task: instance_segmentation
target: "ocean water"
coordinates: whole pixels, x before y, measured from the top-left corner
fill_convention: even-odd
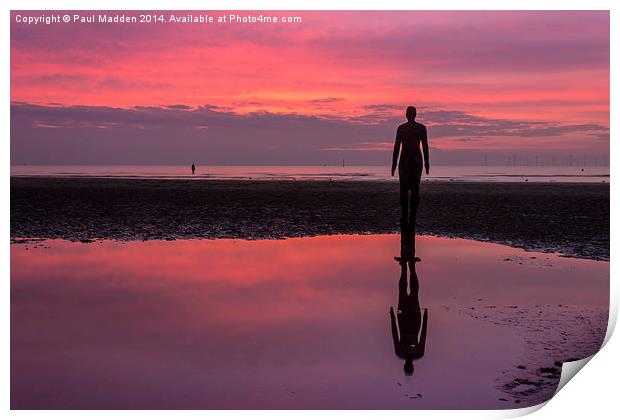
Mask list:
[[[61,166],[11,165],[11,176],[91,177],[173,179],[213,179],[217,180],[236,179],[269,180],[324,180],[369,181],[388,180],[397,181],[397,176],[391,178],[389,166],[208,166],[198,165],[195,174],[192,175],[190,166],[126,165],[102,166]],[[610,167],[541,166],[433,166],[429,175],[424,175],[423,179],[428,181],[481,182],[554,182],[605,183],[610,181]]]

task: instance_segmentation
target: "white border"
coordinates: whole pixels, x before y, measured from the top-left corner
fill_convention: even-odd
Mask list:
[[[615,1],[611,0],[470,0],[445,0],[423,1],[392,0],[357,2],[350,0],[298,0],[294,2],[281,0],[230,0],[209,4],[205,1],[193,0],[178,0],[173,2],[162,0],[151,0],[147,2],[134,0],[91,0],[86,3],[82,0],[57,0],[52,2],[43,0],[22,0],[12,5],[2,5],[8,10],[115,10],[236,10],[613,10]]]
[[[230,0],[213,4],[204,1],[188,0],[139,2],[134,0],[92,0],[85,4],[84,0],[59,0],[53,1],[35,0],[23,0],[19,2],[2,2],[3,13],[0,22],[4,42],[1,50],[3,81],[1,88],[5,100],[2,104],[3,151],[0,156],[8,176],[10,169],[9,139],[10,55],[10,10],[42,10],[51,9],[82,10],[87,9],[110,10],[288,10],[406,10],[410,9],[421,10],[611,10],[611,139],[611,176],[614,180],[615,167],[618,162],[618,148],[613,145],[617,141],[618,113],[618,52],[620,3],[616,0],[467,0],[439,0],[420,2],[401,0],[385,0],[365,3],[337,0],[298,0],[294,2],[278,0]],[[541,410],[534,415],[538,418],[556,418],[581,419],[585,416],[608,418],[608,413],[617,412],[615,385],[619,364],[616,357],[619,353],[618,339],[614,337],[583,371],[578,379],[571,382]],[[362,411],[353,413],[297,411],[243,411],[209,412],[191,411],[173,412],[175,417],[202,418],[207,414],[210,418],[229,419],[251,416],[257,419],[287,419],[292,416],[302,419],[321,417],[336,418],[345,415],[353,415],[361,419],[412,416],[435,419],[454,418],[500,418],[524,415],[537,409],[522,409],[501,411]],[[2,269],[5,276],[0,327],[2,336],[0,350],[4,368],[0,388],[4,411],[10,408],[9,344],[9,276],[9,245],[10,229],[9,176],[2,178],[2,207],[5,215],[1,227],[5,239],[2,243]],[[54,411],[20,411],[9,413],[13,416],[26,419],[44,417],[60,419],[105,418],[112,416],[123,419],[144,416],[151,418],[166,418],[173,413],[162,411],[114,411]],[[611,298],[610,325],[607,340],[616,321],[618,309],[618,268],[611,262]],[[616,244],[613,233],[619,233],[615,213],[618,208],[618,187],[611,181],[611,255],[616,255]]]

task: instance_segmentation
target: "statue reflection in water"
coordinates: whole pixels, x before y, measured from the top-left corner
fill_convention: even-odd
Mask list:
[[[393,307],[390,308],[391,328],[396,356],[404,360],[404,373],[409,376],[413,375],[414,369],[413,361],[422,358],[424,354],[427,331],[428,314],[426,308],[422,311],[420,307],[418,294],[419,288],[419,283],[416,271],[416,264],[421,260],[415,256],[415,234],[412,229],[405,227],[401,231],[401,255],[394,258],[400,265],[401,273],[398,286],[399,291],[398,304],[396,315]],[[408,268],[410,273],[408,286],[407,275]]]

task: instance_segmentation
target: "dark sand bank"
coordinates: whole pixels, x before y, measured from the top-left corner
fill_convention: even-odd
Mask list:
[[[11,177],[11,239],[33,238],[81,240],[102,239],[131,240],[209,238],[230,238],[263,239],[332,234],[397,232],[400,213],[397,182],[267,181],[221,181],[78,178],[31,178]],[[418,233],[485,240],[538,251],[559,252],[569,256],[609,260],[609,184],[466,183],[432,182],[421,185],[422,200],[418,215]]]

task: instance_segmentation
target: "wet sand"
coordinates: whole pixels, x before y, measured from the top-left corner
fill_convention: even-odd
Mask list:
[[[202,408],[377,409],[494,409],[533,406],[551,397],[557,385],[563,362],[592,355],[599,349],[606,331],[609,296],[609,263],[527,252],[495,244],[457,239],[418,236],[416,254],[423,260],[414,266],[419,282],[419,306],[428,310],[428,331],[424,356],[416,361],[413,376],[403,374],[403,360],[396,357],[390,327],[389,306],[398,307],[401,268],[394,259],[401,249],[399,235],[340,235],[280,240],[196,240],[80,243],[57,240],[11,245],[11,409],[198,409]]]
[[[11,242],[26,238],[61,239],[87,242],[94,239],[135,240],[214,238],[266,239],[336,234],[397,233],[400,214],[397,182],[258,181],[172,180],[139,179],[11,177]],[[422,200],[418,218],[418,233],[489,241],[537,251],[562,253],[567,256],[604,260],[609,260],[609,184],[424,182],[421,187]]]

